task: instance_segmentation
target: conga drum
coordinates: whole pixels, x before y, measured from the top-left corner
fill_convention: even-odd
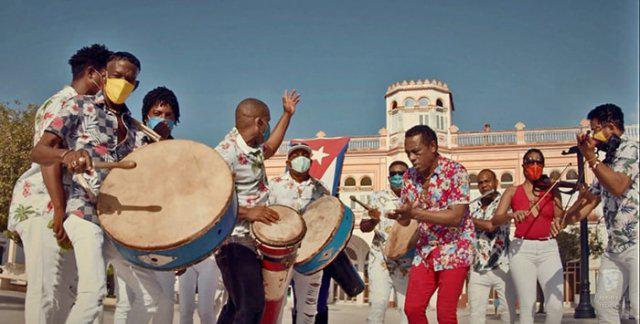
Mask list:
[[[351,236],[354,225],[354,216],[351,210],[342,204],[338,198],[331,196],[324,196],[309,204],[302,216],[307,226],[307,234],[303,240],[300,247],[294,268],[300,273],[305,274],[311,274],[321,270],[331,263],[344,248]]]
[[[271,209],[278,213],[279,219],[276,223],[268,224],[254,222],[251,226],[251,232],[256,241],[257,248],[262,257],[262,271],[265,295],[265,307],[261,321],[262,324],[273,324],[277,322],[288,285],[289,274],[295,260],[300,243],[306,232],[306,227],[302,218],[294,209],[280,205],[271,205]]]
[[[338,285],[342,288],[349,297],[354,297],[364,291],[365,285],[363,280],[344,251],[341,251],[335,259],[324,270],[329,276],[335,280]]]
[[[393,226],[384,245],[383,254],[387,259],[395,261],[400,264],[403,269],[408,270],[411,266],[413,258],[415,254],[418,229],[419,223],[415,220],[411,220],[408,226],[403,226],[396,222]]]
[[[185,140],[169,140],[151,144],[136,150],[122,160],[133,161],[138,165],[132,170],[113,169],[106,177],[101,187],[97,205],[100,224],[124,258],[133,264],[150,269],[168,271],[187,267],[208,257],[232,231],[237,218],[237,203],[231,171],[221,156],[213,149],[203,144]]]

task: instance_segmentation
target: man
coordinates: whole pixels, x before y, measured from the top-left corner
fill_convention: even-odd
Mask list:
[[[274,178],[269,187],[269,203],[283,205],[293,208],[302,215],[309,204],[321,197],[330,194],[320,181],[310,176],[309,171],[312,164],[311,158],[312,150],[307,144],[299,143],[291,146],[288,151],[286,165],[288,171],[281,176]],[[317,301],[322,278],[322,271],[309,275],[301,274],[295,270],[291,270],[291,277],[293,281],[295,302],[293,310],[294,323],[303,324],[314,324],[317,310]]]
[[[137,77],[140,70],[140,63],[136,57],[127,52],[115,52],[108,58],[105,74],[97,85],[102,89],[94,96],[78,96],[67,102],[58,116],[53,119],[40,140],[32,151],[32,160],[42,165],[63,164],[66,168],[60,177],[53,178],[55,185],[61,187],[63,182],[70,185],[66,199],[66,218],[63,224],[63,229],[73,245],[78,271],[78,296],[66,322],[71,323],[92,323],[102,307],[102,300],[105,294],[105,259],[114,265],[116,272],[134,291],[137,301],[144,304],[139,312],[135,302],[129,320],[136,323],[145,323],[156,310],[158,299],[163,297],[159,286],[152,271],[132,266],[125,262],[110,241],[104,241],[104,233],[97,224],[96,197],[101,184],[108,172],[104,170],[94,170],[92,159],[105,162],[115,162],[121,160],[142,142],[141,132],[137,131],[125,102],[128,97],[137,86]],[[145,300],[144,296],[152,296]]]
[[[179,122],[180,112],[180,107],[176,96],[170,89],[161,86],[155,88],[147,93],[143,99],[142,112],[142,119],[146,126],[153,130],[160,135],[162,139],[173,139],[171,133],[175,125]],[[166,323],[172,323],[174,315],[175,275],[173,271],[155,271],[154,273],[160,287],[165,298],[160,298],[158,301],[157,310],[153,316],[153,324]],[[116,272],[117,298],[116,307],[114,313],[114,321],[116,324],[121,323],[126,323],[132,308],[131,302],[135,300],[135,293]],[[151,296],[145,296],[145,300],[152,300]],[[141,289],[140,292],[146,293],[146,289]]]
[[[577,135],[578,147],[596,178],[588,190],[582,189],[577,200],[567,212],[565,223],[560,228],[586,218],[599,203],[603,201],[603,213],[608,234],[608,242],[601,261],[594,304],[600,323],[619,323],[619,302],[628,286],[631,305],[631,315],[638,318],[638,225],[639,184],[638,175],[638,145],[636,141],[624,135],[624,116],[621,109],[613,104],[605,104],[597,107],[589,112],[588,117],[593,135],[585,134]],[[601,162],[596,154],[596,149],[605,152],[605,159]],[[554,228],[553,231],[556,235],[559,228]]]
[[[396,219],[403,226],[409,225],[411,219],[415,219],[419,222],[417,248],[417,253],[409,273],[409,280],[405,304],[405,310],[409,323],[427,323],[425,311],[431,297],[438,289],[437,306],[437,318],[439,323],[457,323],[456,313],[457,305],[469,268],[473,261],[474,252],[473,243],[475,236],[473,224],[468,212],[469,194],[468,172],[462,165],[438,154],[437,134],[427,125],[417,125],[405,132],[405,151],[413,166],[404,175],[404,187],[401,194],[403,205],[389,214],[389,218]]]
[[[228,300],[219,317],[218,323],[256,323],[260,321],[265,302],[261,267],[254,241],[250,236],[249,223],[257,221],[269,224],[278,220],[278,216],[276,212],[266,207],[269,193],[264,161],[275,154],[284,137],[286,130],[300,100],[300,96],[295,90],[290,93],[286,90],[282,99],[284,111],[272,134],[269,124],[271,118],[268,106],[262,101],[251,98],[241,101],[236,108],[235,117],[235,126],[215,148],[226,161],[233,173],[238,201],[238,221],[231,235],[222,245],[216,254],[216,260],[222,274],[224,285],[228,292]]]
[[[14,191],[9,213],[8,231],[17,233],[21,239],[24,248],[28,286],[25,301],[25,323],[64,323],[75,298],[75,287],[77,283],[77,275],[73,253],[69,248],[69,240],[61,229],[63,216],[65,212],[64,188],[53,186],[53,180],[61,174],[60,164],[42,167],[35,163],[17,181]],[[72,79],[71,83],[45,101],[36,113],[35,122],[34,144],[38,142],[44,131],[61,111],[66,102],[78,95],[92,95],[101,90],[96,85],[105,69],[107,60],[112,53],[103,45],[94,44],[80,49],[67,61],[71,67]]]
[[[506,308],[508,312],[502,312],[501,317],[503,323],[515,323],[515,293],[513,284],[509,273],[508,256],[510,228],[509,222],[495,228],[491,222],[502,195],[497,191],[498,181],[495,173],[487,168],[480,171],[477,177],[477,183],[481,196],[470,203],[470,211],[476,231],[475,254],[475,261],[469,277],[468,288],[470,311],[470,322],[480,324],[486,322],[487,299],[492,288],[498,293],[499,303],[502,308]]]
[[[368,213],[371,218],[361,220],[360,229],[364,232],[375,232],[369,258],[369,274],[370,300],[371,306],[367,320],[368,323],[383,323],[392,288],[397,296],[398,309],[402,314],[402,323],[406,323],[407,319],[403,312],[407,286],[408,270],[411,265],[411,259],[403,258],[396,261],[386,259],[383,253],[385,243],[395,222],[387,217],[380,216],[401,206],[400,198],[403,182],[403,176],[409,166],[403,161],[393,161],[389,167],[389,181],[391,190],[382,190],[371,194],[371,209]]]

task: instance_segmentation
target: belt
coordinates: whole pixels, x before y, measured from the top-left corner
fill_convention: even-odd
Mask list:
[[[516,238],[524,240],[541,241],[546,241],[554,239],[555,238],[550,237],[534,238],[529,238],[521,236],[515,236]]]

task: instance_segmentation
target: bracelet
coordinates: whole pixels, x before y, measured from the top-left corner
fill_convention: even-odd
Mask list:
[[[591,164],[592,161],[597,160],[597,156],[594,156],[593,158],[586,161],[587,163]]]
[[[64,157],[71,152],[72,152],[72,150],[68,150],[66,151],[62,154],[60,156],[61,161],[64,160]]]

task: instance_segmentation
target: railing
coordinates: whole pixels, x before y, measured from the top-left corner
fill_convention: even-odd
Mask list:
[[[533,130],[524,132],[524,139],[526,143],[544,143],[567,142],[576,142],[576,135],[581,132],[580,128],[572,128],[570,129],[563,129],[541,130]]]
[[[361,137],[363,138],[355,137],[351,138],[348,148],[348,152],[352,152],[373,151],[380,150],[382,146],[381,143],[382,136],[377,136],[375,137]],[[289,141],[283,141],[276,154],[286,154],[289,147]]]
[[[515,131],[506,131],[502,132],[488,132],[466,133],[457,133],[457,140],[452,144],[456,144],[459,146],[472,146],[495,145],[510,145],[517,144],[517,139]]]

